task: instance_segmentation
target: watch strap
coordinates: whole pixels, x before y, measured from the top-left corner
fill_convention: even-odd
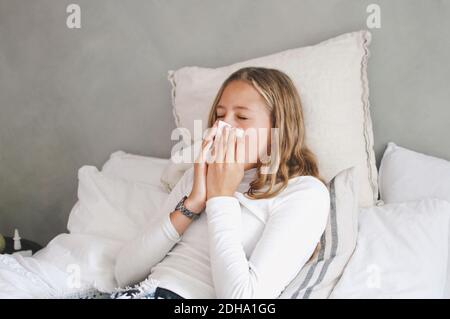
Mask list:
[[[188,209],[184,206],[185,201],[187,198],[186,194],[179,202],[175,208],[175,210],[177,210],[181,212],[182,214],[191,219],[195,219],[200,216],[197,214]]]

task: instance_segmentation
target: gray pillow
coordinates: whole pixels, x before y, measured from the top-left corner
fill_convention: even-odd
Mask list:
[[[330,213],[328,223],[325,231],[321,238],[320,249],[318,253],[303,267],[295,278],[285,289],[279,297],[282,299],[328,298],[342,274],[345,267],[355,249],[358,229],[358,200],[357,187],[355,187],[355,168],[351,167],[340,172],[327,184],[330,192]]]

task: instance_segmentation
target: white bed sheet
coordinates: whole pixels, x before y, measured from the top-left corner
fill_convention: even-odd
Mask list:
[[[112,291],[116,284],[114,276],[114,266],[116,253],[123,243],[145,227],[145,223],[157,216],[158,211],[168,194],[161,185],[160,176],[169,159],[133,155],[120,151],[113,153],[100,172],[95,167],[87,166],[80,168],[79,173],[78,201],[71,211],[68,224],[69,233],[64,233],[57,236],[44,248],[31,257],[23,257],[17,254],[9,255],[0,255],[0,298],[62,298],[74,293],[96,288],[102,291]]]

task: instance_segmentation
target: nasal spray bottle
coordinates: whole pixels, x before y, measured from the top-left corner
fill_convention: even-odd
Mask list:
[[[13,240],[14,246],[14,251],[21,250],[21,237],[20,237],[18,229],[15,229],[14,234]]]

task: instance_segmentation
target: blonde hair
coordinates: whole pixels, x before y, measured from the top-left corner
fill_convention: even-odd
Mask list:
[[[307,175],[316,177],[325,184],[324,180],[320,177],[316,157],[305,144],[305,129],[301,101],[297,90],[291,79],[284,72],[274,69],[259,67],[245,67],[234,72],[224,81],[217,94],[210,111],[208,121],[208,127],[212,126],[217,119],[216,108],[225,88],[230,82],[240,80],[252,85],[262,96],[271,115],[271,128],[278,128],[277,140],[272,144],[278,148],[275,152],[271,151],[271,155],[276,152],[275,156],[270,156],[268,165],[274,165],[273,161],[277,161],[277,168],[269,173],[261,173],[261,163],[259,162],[257,168],[257,178],[250,183],[250,187],[246,194],[250,198],[257,199],[274,197],[287,187],[289,178]]]

